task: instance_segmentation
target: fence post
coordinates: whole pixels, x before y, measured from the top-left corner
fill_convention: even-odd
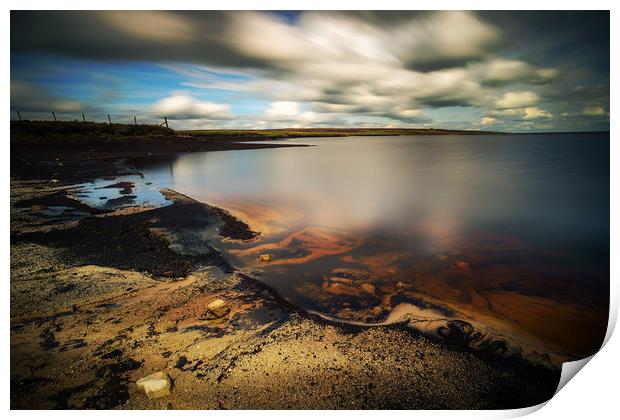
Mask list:
[[[22,118],[19,110],[17,110],[18,117],[19,121],[22,121]]]
[[[134,119],[134,125],[137,125],[137,122],[135,114],[133,117]]]
[[[164,117],[166,128],[169,128],[167,118],[166,116]]]
[[[111,126],[112,123],[111,118],[109,113],[108,116],[109,123]]]
[[[83,122],[86,122],[84,113],[82,113]]]
[[[53,110],[52,113],[54,121],[57,121],[55,114],[55,113]]]

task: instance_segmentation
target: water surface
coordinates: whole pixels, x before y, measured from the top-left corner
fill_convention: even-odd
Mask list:
[[[573,357],[593,352],[600,343],[606,326],[609,280],[609,133],[481,136],[420,136],[290,139],[286,144],[310,144],[315,147],[226,151],[187,154],[157,162],[133,162],[150,183],[148,191],[166,186],[205,202],[229,209],[262,233],[257,240],[246,243],[223,241],[218,244],[234,264],[276,288],[284,297],[306,308],[337,319],[368,323],[382,322],[395,316],[395,309],[412,308],[427,316],[466,319],[497,333],[523,337],[543,349]],[[271,262],[259,262],[261,254],[273,254]]]

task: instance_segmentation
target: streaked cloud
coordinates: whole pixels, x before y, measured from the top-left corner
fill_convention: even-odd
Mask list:
[[[561,115],[581,115],[580,127],[608,128],[609,89],[608,48],[608,12],[553,13],[440,11],[432,12],[304,12],[285,18],[276,12],[66,11],[31,11],[11,13],[11,52],[21,57],[19,66],[13,64],[12,108],[111,109],[120,114],[133,112],[156,115],[165,114],[181,127],[237,124],[251,126],[321,125],[426,126],[465,128],[493,125],[493,129],[518,130],[525,120],[534,128],[571,129],[571,120]],[[81,94],[67,84],[52,83],[39,64],[62,60],[67,57],[85,73],[106,73],[98,68],[122,67],[130,63],[150,63],[159,67],[152,89],[145,89],[144,81],[132,78],[112,91],[105,83],[106,77],[90,78]],[[37,96],[20,88],[20,83],[48,93]],[[460,109],[463,117],[455,118],[455,111]],[[131,81],[141,86],[132,90]],[[567,48],[567,38],[574,48]]]
[[[122,11],[103,11],[98,13],[102,21],[106,23],[115,30],[134,38],[166,44],[175,45],[186,42],[191,42],[195,34],[191,20],[184,17],[166,12],[158,11],[136,11],[129,13]]]
[[[67,98],[59,97],[51,94],[43,88],[29,83],[17,80],[11,80],[11,107],[15,109],[19,109],[23,111],[32,112],[45,112],[48,114],[53,111],[58,112],[83,112],[84,106],[81,102]]]

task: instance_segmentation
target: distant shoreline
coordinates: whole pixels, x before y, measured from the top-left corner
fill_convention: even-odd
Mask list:
[[[87,146],[132,145],[139,144],[177,146],[202,149],[198,144],[206,141],[239,142],[260,140],[271,141],[293,138],[373,136],[415,136],[456,135],[462,136],[481,135],[538,135],[561,134],[609,134],[609,131],[526,132],[509,132],[474,130],[458,130],[435,128],[291,128],[269,129],[217,129],[175,130],[159,125],[110,124],[93,122],[23,120],[25,121],[10,121],[11,147],[57,145]]]
[[[158,125],[115,124],[72,121],[26,121],[11,121],[10,130],[11,155],[17,159],[32,158],[36,161],[43,156],[61,159],[68,157],[74,158],[79,155],[81,159],[154,158],[158,156],[170,156],[182,153],[248,149],[310,146],[305,144],[290,144],[279,141],[294,138],[377,136],[426,136],[449,135],[467,136],[478,135],[498,135],[587,134],[606,133],[600,132],[555,133],[504,133],[500,132],[432,129],[352,128],[296,128],[265,130],[181,130],[177,131]],[[11,166],[13,170],[22,165],[12,159]]]
[[[242,136],[277,139],[278,138],[319,137],[367,136],[376,136],[425,135],[496,135],[507,134],[502,132],[475,130],[458,130],[431,128],[320,128],[284,128],[280,129],[256,129],[246,130],[238,129],[222,130],[218,129],[196,130],[176,130],[180,134],[195,136],[229,136],[233,137]]]
[[[610,131],[601,130],[599,131],[565,131],[543,132],[519,132],[503,133],[501,134],[520,135],[538,135],[561,134],[610,134]]]
[[[66,144],[85,145],[133,143],[139,142],[150,143],[175,142],[196,143],[207,140],[219,140],[223,141],[272,140],[291,138],[318,137],[371,136],[428,135],[497,135],[506,133],[488,131],[404,128],[294,128],[261,130],[237,129],[224,130],[220,129],[198,130],[175,130],[159,125],[118,124],[72,121],[50,121],[27,120],[23,121],[10,121],[11,146],[29,145]]]

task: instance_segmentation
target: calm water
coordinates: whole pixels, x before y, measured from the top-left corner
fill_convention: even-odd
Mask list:
[[[602,313],[606,311],[609,276],[609,134],[371,137],[292,139],[285,143],[315,145],[308,147],[185,154],[164,162],[136,164],[152,184],[144,190],[149,198],[158,187],[169,187],[200,200],[230,209],[264,234],[251,243],[223,242],[219,245],[236,264],[276,288],[287,298],[307,308],[344,319],[380,322],[400,303],[410,301],[421,307],[438,307],[438,313],[471,318],[497,319],[575,352],[591,347],[600,337]],[[576,329],[590,338],[581,343],[570,334]],[[270,263],[259,263],[259,255],[266,253],[274,255]],[[575,314],[584,310],[592,316]]]

